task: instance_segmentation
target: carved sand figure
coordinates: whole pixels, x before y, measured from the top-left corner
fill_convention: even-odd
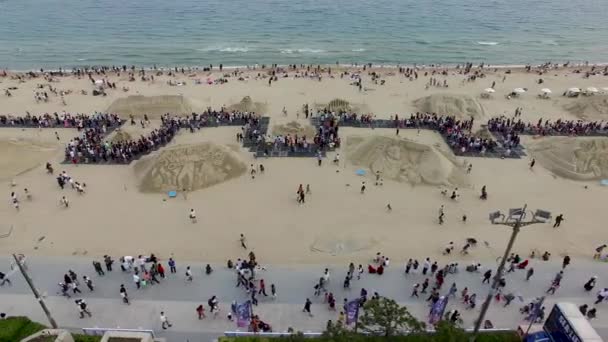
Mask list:
[[[136,168],[142,175],[140,185],[140,192],[164,192],[172,190],[183,190],[192,191],[205,188],[241,176],[246,170],[246,166],[230,148],[209,143],[194,145],[180,146],[162,151],[158,156],[143,160]]]
[[[540,140],[528,144],[528,148],[532,156],[544,167],[556,175],[562,177],[577,180],[598,180],[608,178],[608,142],[608,138],[582,138],[560,137],[547,137]]]
[[[354,165],[367,168],[374,174],[378,171],[385,178],[414,185],[419,184],[465,186],[468,184],[465,170],[454,158],[431,146],[414,142],[410,140],[379,136],[362,139],[358,144],[348,144],[347,160]]]
[[[414,106],[421,112],[436,113],[439,115],[453,115],[460,119],[464,119],[467,120],[471,118],[478,119],[483,119],[486,115],[483,106],[474,98],[468,95],[450,94],[433,94],[413,101]]]

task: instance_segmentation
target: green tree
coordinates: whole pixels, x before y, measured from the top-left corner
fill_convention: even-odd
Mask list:
[[[383,297],[367,301],[363,308],[363,314],[360,313],[358,326],[364,332],[380,335],[387,337],[402,333],[403,332],[416,333],[423,332],[425,328],[425,323],[418,320],[409,312],[405,306],[401,306],[393,300]]]
[[[469,339],[468,335],[465,330],[461,328],[447,320],[441,320],[435,327],[436,332],[432,335],[431,339],[435,341],[450,342],[467,342]]]

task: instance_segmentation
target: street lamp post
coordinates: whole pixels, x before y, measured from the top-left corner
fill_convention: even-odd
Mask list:
[[[498,211],[490,214],[490,220],[492,224],[508,226],[512,228],[512,233],[509,241],[503,256],[493,279],[493,282],[489,292],[481,308],[480,314],[475,324],[472,339],[474,341],[478,333],[486,314],[490,304],[497,291],[504,269],[504,267],[511,251],[517,236],[521,229],[523,227],[534,224],[546,222],[552,216],[549,212],[541,210],[537,210],[533,217],[530,221],[522,221],[526,218],[527,203],[523,208],[511,209],[509,211],[509,215],[505,220],[505,216]],[[502,217],[502,220],[498,221],[496,220]]]
[[[26,270],[21,261],[16,254],[13,254],[13,257],[17,266],[28,284],[37,300],[41,306],[51,325],[52,329],[57,329],[58,325],[52,316],[42,297],[34,285],[32,280],[29,276]]]

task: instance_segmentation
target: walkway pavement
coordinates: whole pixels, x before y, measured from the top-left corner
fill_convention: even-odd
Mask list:
[[[186,264],[178,260],[178,272],[162,280],[160,284],[137,290],[132,280],[132,275],[118,270],[97,277],[89,259],[72,257],[68,258],[32,257],[28,259],[29,272],[40,292],[46,294],[46,302],[58,324],[63,327],[75,330],[86,327],[151,329],[169,341],[209,341],[227,331],[237,330],[235,323],[227,320],[225,316],[232,300],[243,301],[249,298],[242,288],[236,288],[235,274],[223,265],[212,265],[215,270],[211,275],[204,275],[204,263],[189,263],[194,272],[194,282],[186,283],[184,275]],[[268,293],[272,282],[276,284],[278,295],[275,300],[258,296],[260,303],[253,311],[272,326],[275,331],[285,331],[289,327],[302,331],[322,331],[328,319],[337,320],[337,312],[329,311],[322,297],[315,298],[313,286],[322,274],[325,267],[330,267],[331,278],[328,290],[336,295],[338,307],[345,297],[351,299],[357,296],[362,287],[366,288],[370,296],[376,291],[381,295],[394,299],[406,306],[418,319],[426,319],[428,307],[424,299],[411,299],[410,295],[413,284],[422,282],[425,278],[420,274],[404,275],[403,266],[393,262],[382,276],[364,274],[361,280],[353,282],[350,290],[343,290],[342,285],[347,266],[304,265],[292,266],[272,266],[257,275],[265,280]],[[566,270],[560,289],[546,300],[547,315],[554,302],[561,301],[592,304],[599,288],[608,286],[605,263],[575,260]],[[47,324],[46,318],[21,275],[17,273],[10,276],[14,285],[0,288],[0,311],[12,315],[26,315],[37,321]],[[543,294],[552,279],[561,268],[561,263],[535,261],[532,265],[536,272],[529,282],[525,282],[525,270],[508,274],[506,291],[521,294],[526,302]],[[447,276],[443,289],[446,293],[452,282],[456,281],[459,291],[465,286],[479,297],[476,310],[466,310],[459,300],[449,301],[448,310],[455,308],[462,312],[465,327],[471,327],[490,286],[481,282],[482,273],[471,273],[461,270],[459,274]],[[87,299],[93,318],[80,319],[74,300],[58,296],[58,284],[68,269],[74,270],[80,278],[84,275],[91,276],[95,285],[95,291],[91,293],[81,281],[82,298]],[[507,309],[493,301],[487,316],[497,328],[514,328],[524,320],[518,309],[525,304],[516,299]],[[209,317],[207,299],[216,294],[220,302],[221,314],[216,318],[198,319],[194,308],[203,303]],[[608,339],[608,302],[597,304],[599,317],[591,322],[601,336]],[[600,276],[596,289],[590,293],[584,292],[582,284],[593,275]],[[160,326],[159,311],[164,311],[173,324],[172,328],[163,331]],[[119,294],[120,283],[126,285],[132,305],[123,304]],[[314,317],[310,318],[301,311],[306,297],[311,298]],[[0,256],[0,271],[7,273],[11,258]]]

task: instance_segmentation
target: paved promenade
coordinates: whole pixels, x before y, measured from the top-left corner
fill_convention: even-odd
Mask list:
[[[130,273],[122,272],[118,265],[104,276],[97,276],[91,264],[91,259],[79,257],[63,258],[30,257],[28,261],[29,272],[40,292],[46,294],[46,301],[59,326],[75,330],[86,327],[153,329],[158,336],[165,337],[170,341],[209,341],[228,330],[236,330],[236,324],[225,319],[232,300],[245,301],[248,297],[242,288],[237,288],[235,274],[223,265],[212,265],[215,271],[210,275],[204,275],[204,263],[190,263],[195,279],[190,283],[185,281],[185,262],[177,260],[178,272],[170,275],[159,284],[137,290]],[[362,287],[367,288],[370,297],[374,292],[399,301],[420,319],[426,319],[429,308],[422,295],[420,299],[409,298],[413,284],[424,282],[422,274],[405,275],[403,261],[394,260],[382,276],[364,274],[361,280],[353,280],[350,290],[344,290],[342,286],[347,266],[324,265],[272,266],[258,273],[257,278],[265,280],[268,294],[272,283],[277,286],[278,298],[258,296],[259,304],[253,311],[277,331],[285,331],[289,327],[303,331],[322,331],[328,319],[336,320],[338,312],[329,311],[322,297],[315,297],[313,286],[322,274],[325,267],[329,267],[331,274],[328,290],[336,295],[338,308],[345,297],[351,299],[357,296]],[[557,292],[546,299],[547,314],[556,301],[572,302],[578,305],[594,303],[596,290],[608,286],[607,264],[598,262],[573,260],[566,270],[562,285]],[[22,276],[18,273],[11,275],[12,286],[6,285],[0,288],[0,311],[12,315],[25,315],[43,323],[49,324]],[[544,293],[555,275],[561,268],[561,261],[541,262],[536,260],[530,264],[535,268],[535,274],[529,282],[525,282],[525,270],[507,274],[507,285],[505,293],[511,292],[522,295],[526,302]],[[458,274],[447,276],[441,293],[446,294],[452,282],[456,282],[459,292],[467,285],[471,293],[477,293],[478,303],[476,310],[466,310],[459,297],[451,300],[447,308],[462,311],[465,327],[471,327],[489,288],[488,284],[482,284],[482,274],[465,272],[462,268]],[[518,309],[525,304],[517,299],[507,308],[502,307],[503,302],[493,303],[487,316],[498,328],[513,328],[524,321]],[[58,295],[58,284],[69,269],[74,270],[80,278],[86,274],[94,280],[95,291],[91,293],[81,281],[82,295],[68,299]],[[601,336],[608,339],[608,302],[597,304],[599,317],[591,322]],[[93,318],[80,319],[73,299],[82,297],[88,302]],[[210,317],[207,302],[212,295],[219,297],[221,314],[216,318]],[[582,284],[593,275],[600,276],[596,288],[590,293],[584,291]],[[164,310],[174,327],[163,331],[160,326],[159,312]],[[119,294],[120,283],[126,285],[132,305],[123,304]],[[310,318],[301,311],[306,297],[311,298],[314,317]],[[198,320],[195,309],[200,304],[205,304],[207,319]],[[0,260],[0,271],[7,273],[11,259],[4,255]],[[486,264],[483,268],[492,267],[495,272],[496,264]]]

